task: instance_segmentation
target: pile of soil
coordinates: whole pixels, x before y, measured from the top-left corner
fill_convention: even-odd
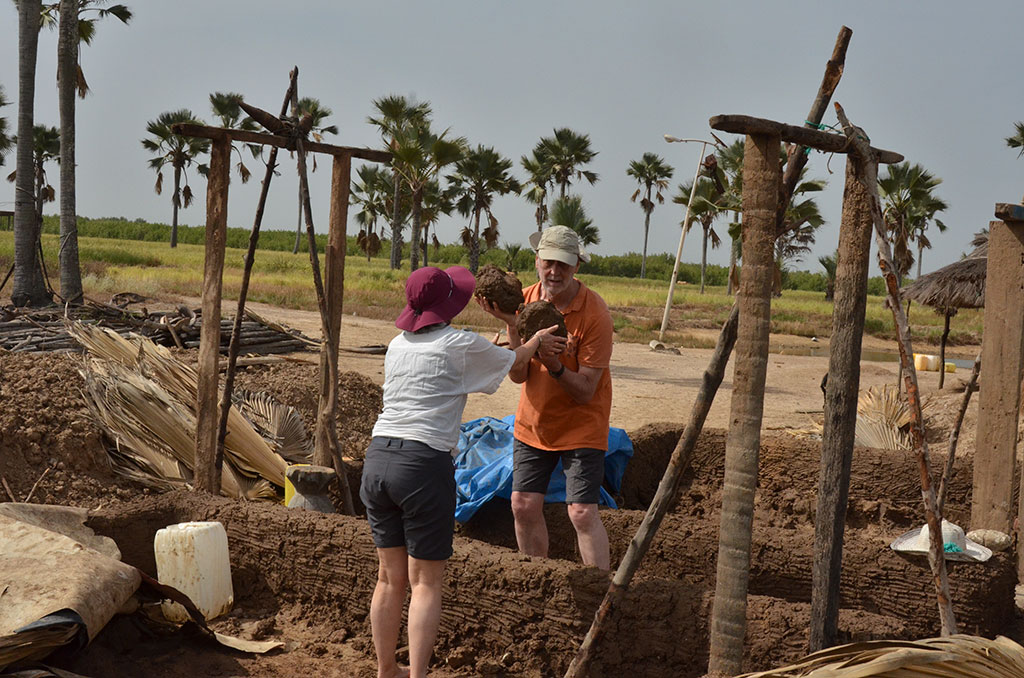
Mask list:
[[[567,337],[567,331],[563,316],[551,302],[540,300],[524,305],[516,317],[516,329],[522,340],[527,341],[537,332],[552,326],[558,326],[554,334],[563,337]]]
[[[241,502],[186,492],[155,494],[113,476],[106,462],[107,441],[88,417],[74,356],[0,354],[0,474],[19,500],[38,482],[31,501],[93,507],[92,528],[117,540],[125,560],[154,575],[153,536],[160,527],[189,520],[221,520],[228,530],[236,605],[231,614],[213,624],[219,632],[285,641],[286,651],[264,656],[243,655],[199,642],[186,634],[156,635],[127,618],[115,620],[65,668],[86,675],[140,675],[157,678],[185,675],[375,675],[368,612],[378,564],[364,518],[302,512],[263,502]],[[518,555],[508,501],[494,500],[461,529],[448,567],[445,607],[435,657],[436,677],[500,675],[528,678],[563,674],[608,587],[608,575],[580,566],[573,531],[562,504],[545,507],[552,545],[550,560]],[[623,603],[622,616],[598,651],[595,675],[699,676],[706,665],[726,432],[707,429],[702,435],[680,489]],[[938,619],[927,565],[892,553],[887,543],[922,521],[916,464],[909,455],[858,449],[854,456],[844,560],[840,629],[844,639],[907,638],[938,634]],[[745,670],[758,670],[798,659],[806,649],[819,442],[786,433],[764,434],[754,524]],[[622,510],[603,512],[615,564],[621,559],[655,491],[683,427],[660,423],[629,432],[635,451],[617,498]],[[962,633],[1010,633],[1016,568],[1009,554],[998,554],[988,564],[951,566],[952,597]],[[345,372],[340,379],[339,431],[350,459],[350,485],[359,475],[362,454],[381,403],[380,388],[364,377]],[[311,431],[315,422],[319,379],[315,365],[286,363],[241,369],[238,387],[265,391],[299,410]],[[961,445],[947,501],[949,519],[966,525],[971,493],[971,445]],[[938,442],[959,394],[949,393],[933,403],[939,424],[928,436]],[[942,467],[944,455],[933,447],[932,465]]]
[[[522,290],[522,284],[514,273],[506,272],[491,264],[487,264],[480,269],[476,276],[477,283],[475,292],[475,296],[485,299],[494,304],[505,313],[515,313],[525,300]]]

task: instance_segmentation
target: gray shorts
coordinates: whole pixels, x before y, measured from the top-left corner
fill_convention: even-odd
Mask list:
[[[374,437],[366,452],[359,495],[364,505],[375,545],[379,548],[406,547],[409,556],[424,560],[447,560],[452,554],[456,497],[453,460],[449,452],[436,450],[420,442],[386,437]]]
[[[566,504],[599,504],[600,490],[605,474],[604,466],[605,450],[586,448],[558,451],[550,451],[538,449],[515,439],[513,451],[513,491],[546,494],[551,475],[561,458],[566,478]]]

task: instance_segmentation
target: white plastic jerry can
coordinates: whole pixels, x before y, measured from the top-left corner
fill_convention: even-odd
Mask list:
[[[218,522],[188,522],[169,526],[156,532],[154,546],[158,581],[177,589],[189,597],[208,621],[229,611],[233,604],[233,594],[227,538],[224,526]],[[161,607],[164,616],[170,621],[183,622],[190,620],[188,614],[180,604],[165,600]]]

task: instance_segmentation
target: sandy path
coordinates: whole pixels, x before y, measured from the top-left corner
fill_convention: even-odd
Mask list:
[[[680,349],[680,355],[654,351],[644,344],[615,342],[611,367],[614,392],[611,419],[612,426],[632,430],[647,423],[667,421],[686,422],[712,353],[712,349]],[[773,352],[769,357],[764,414],[764,428],[807,428],[822,408],[821,380],[828,368],[828,358],[786,354],[786,350],[799,350],[812,347],[827,350],[827,340],[812,343],[808,338],[772,335]],[[385,344],[398,332],[390,322],[347,315],[342,321],[341,348]],[[514,412],[519,395],[519,386],[506,380],[493,396],[471,395],[463,420],[486,416],[501,417]],[[315,312],[284,309],[254,302],[250,307],[258,313],[315,337],[320,336],[320,320]],[[383,356],[342,351],[340,369],[359,372],[383,384]],[[731,364],[707,420],[708,427],[727,428],[729,417],[729,397],[732,386],[732,368]],[[866,362],[862,363],[861,389],[877,384],[896,383],[897,363]],[[927,393],[936,389],[939,373],[918,373],[922,391]],[[877,350],[894,350],[894,346],[877,338],[865,337],[865,347]],[[947,375],[947,385],[954,385],[959,377],[966,379],[967,373],[960,369],[956,375]],[[972,348],[961,348],[957,355],[970,356]],[[716,339],[718,332],[709,329],[707,336]]]

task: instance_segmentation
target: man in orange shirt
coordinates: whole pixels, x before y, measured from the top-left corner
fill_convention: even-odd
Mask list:
[[[597,510],[608,438],[612,388],[609,368],[614,327],[605,301],[575,277],[581,263],[590,260],[575,232],[564,226],[553,226],[529,238],[536,255],[535,262],[539,282],[523,290],[526,302],[548,300],[564,315],[569,337],[563,351],[559,346],[539,352],[530,362],[509,372],[510,379],[523,385],[514,428],[513,489],[511,500],[517,540],[521,553],[547,557],[549,543],[543,508],[548,481],[560,458],[565,471],[567,512],[576,531],[583,563],[607,570],[610,566],[608,537]],[[522,343],[515,327],[515,314],[505,313],[485,300],[480,300],[483,309],[507,323],[510,348],[514,349]]]

